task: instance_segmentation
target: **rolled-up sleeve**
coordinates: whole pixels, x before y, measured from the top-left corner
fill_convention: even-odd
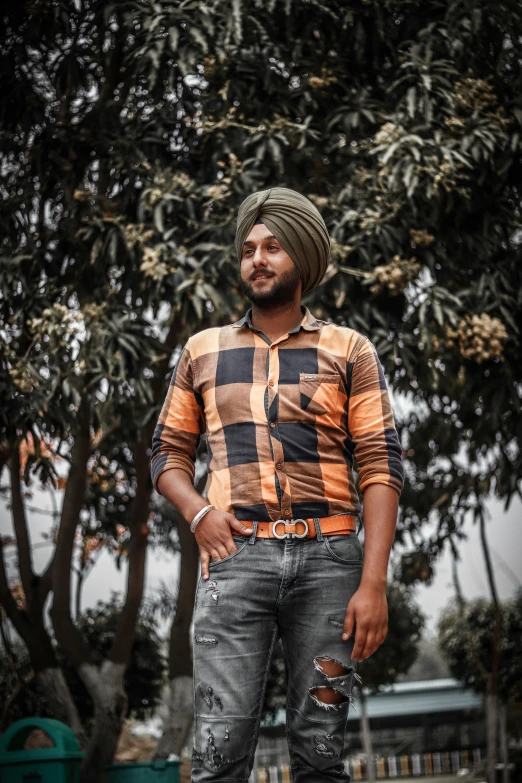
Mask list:
[[[172,374],[167,394],[152,438],[151,475],[154,488],[158,491],[157,482],[161,473],[172,468],[183,470],[194,480],[196,452],[201,435],[205,430],[203,407],[203,402],[194,389],[193,369],[189,346],[190,340],[185,347]]]
[[[404,484],[404,473],[402,463],[402,450],[395,424],[384,373],[373,344],[366,339],[359,351],[352,367],[351,386],[348,413],[348,426],[353,443],[360,488],[362,492],[371,484],[380,483],[392,487],[400,494]]]

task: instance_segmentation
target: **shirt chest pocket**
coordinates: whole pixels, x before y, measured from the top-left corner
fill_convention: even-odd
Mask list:
[[[335,411],[338,405],[338,393],[340,388],[341,378],[338,373],[318,373],[314,374],[304,373],[300,373],[299,383],[300,399],[300,405],[302,409],[316,415],[324,415]]]

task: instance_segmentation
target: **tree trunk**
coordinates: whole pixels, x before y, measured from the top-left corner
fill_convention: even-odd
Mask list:
[[[80,665],[78,670],[94,702],[94,725],[81,767],[80,775],[81,783],[106,783],[108,776],[106,769],[113,761],[118,740],[127,711],[128,701],[124,686],[125,665],[105,660],[100,667],[87,663]]]
[[[80,566],[76,571],[77,580],[75,594],[75,619],[78,620],[81,612],[81,594],[83,585],[84,577],[84,571]],[[74,572],[74,568],[70,570]]]
[[[171,753],[179,756],[187,740],[193,721],[193,681],[192,658],[190,640],[190,628],[192,619],[195,593],[198,576],[198,560],[199,550],[194,536],[185,520],[180,516],[178,520],[178,530],[181,553],[180,581],[176,610],[170,634],[169,663],[170,694],[168,708],[168,717],[165,722],[162,735],[153,754],[153,759],[166,759]]]
[[[487,745],[487,775],[488,783],[496,783],[497,740],[497,699],[496,688],[493,686],[491,674],[488,679],[486,697],[486,723]]]
[[[50,613],[58,643],[68,659],[76,669],[93,701],[94,709],[94,722],[81,768],[81,783],[104,783],[107,779],[106,766],[112,763],[128,704],[123,677],[130,655],[135,633],[135,627],[143,592],[148,532],[149,501],[152,488],[146,446],[151,436],[146,427],[143,439],[137,442],[133,454],[137,485],[129,516],[130,541],[128,555],[127,591],[110,652],[100,664],[71,618],[71,569],[74,538],[85,493],[87,461],[91,450],[87,404],[78,416],[78,427],[71,453],[71,467],[66,487],[56,549],[53,561],[53,603]]]
[[[360,726],[364,751],[367,759],[367,779],[370,783],[374,783],[375,779],[373,764],[373,753],[370,728],[367,710],[366,698],[361,687],[359,688],[361,708]]]
[[[503,766],[503,775],[502,777],[503,783],[509,783],[510,776],[509,771],[509,752],[508,745],[507,722],[507,703],[501,703],[498,705],[499,721],[499,725],[500,755]]]
[[[62,671],[59,667],[48,667],[37,673],[37,680],[45,695],[54,717],[69,726],[77,738],[81,748],[85,748],[86,744],[86,736],[77,710]]]
[[[168,704],[168,715],[164,722],[162,735],[152,756],[152,760],[163,759],[168,759],[170,755],[175,755],[179,758],[188,738],[193,722],[193,709],[194,705],[193,688],[193,676],[178,676],[170,680],[170,690]]]
[[[494,609],[493,650],[491,672],[487,678],[486,703],[487,738],[487,771],[488,783],[496,783],[497,741],[498,709],[498,684],[500,631],[502,618],[489,545],[486,535],[484,511],[480,508],[479,513],[479,526],[481,542]]]
[[[50,573],[49,569],[41,576],[35,575],[32,570],[29,539],[21,490],[19,452],[18,447],[13,453],[11,469],[11,478],[14,526],[17,531],[17,540],[18,554],[23,563],[26,583],[25,590],[26,605],[21,610],[17,605],[10,591],[3,557],[2,544],[0,539],[0,600],[7,616],[28,649],[31,662],[36,678],[44,692],[55,717],[68,725],[75,734],[81,747],[85,745],[86,737],[76,706],[62,672],[58,665],[49,634],[44,622],[44,606],[49,592],[50,582]],[[8,718],[5,712],[4,719]]]

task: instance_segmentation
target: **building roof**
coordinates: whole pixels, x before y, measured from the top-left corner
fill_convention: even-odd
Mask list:
[[[465,687],[452,677],[443,679],[398,683],[384,688],[377,694],[367,694],[367,710],[369,719],[441,712],[451,712],[481,708],[483,703],[480,695]],[[356,688],[354,694],[355,707],[358,712],[350,711],[349,719],[358,719],[361,713],[360,702]]]

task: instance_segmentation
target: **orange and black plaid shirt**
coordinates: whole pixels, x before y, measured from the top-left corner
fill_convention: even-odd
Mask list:
[[[205,496],[216,508],[234,514],[238,519],[265,521],[281,519],[320,517],[345,513],[357,515],[362,510],[354,479],[354,462],[362,493],[371,483],[383,483],[401,492],[404,478],[399,443],[383,371],[371,341],[354,330],[316,320],[305,307],[300,326],[273,342],[252,325],[251,310],[240,320],[232,325],[204,330],[189,339],[174,370],[152,441],[151,474],[155,489],[159,475],[172,467],[184,470],[193,480],[197,445],[201,436],[206,433],[208,478]]]

